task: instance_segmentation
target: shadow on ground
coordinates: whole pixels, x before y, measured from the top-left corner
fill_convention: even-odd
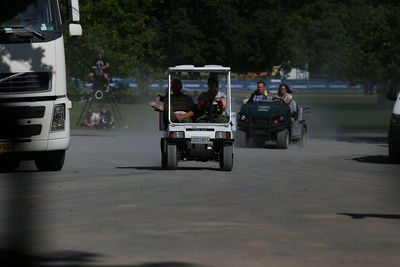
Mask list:
[[[359,213],[337,213],[338,215],[342,215],[351,217],[353,219],[357,219],[372,218],[391,219],[400,219],[400,215],[392,214],[377,214]]]
[[[389,164],[389,157],[385,155],[370,155],[372,156],[367,156],[354,158],[352,159],[358,162],[365,163],[382,164]]]
[[[170,170],[163,169],[161,166],[119,166],[114,168],[119,169],[133,169],[140,170],[159,171],[172,171]],[[180,167],[178,166],[177,170],[207,170],[220,171],[222,170],[218,168],[206,167]]]
[[[36,267],[49,267],[53,266],[62,267],[94,267],[98,266],[105,267],[200,267],[201,265],[189,263],[173,261],[159,262],[124,265],[97,265],[96,263],[97,259],[102,257],[102,255],[92,253],[76,251],[58,251],[43,255],[36,255],[14,251],[0,249],[0,262],[1,266],[13,267],[13,266]]]

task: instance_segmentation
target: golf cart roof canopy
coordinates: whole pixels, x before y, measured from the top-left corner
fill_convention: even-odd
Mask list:
[[[228,72],[230,71],[230,67],[225,67],[218,65],[206,65],[202,67],[196,67],[193,65],[180,65],[173,67],[169,67],[168,70],[170,72],[180,72],[184,71],[191,72]]]

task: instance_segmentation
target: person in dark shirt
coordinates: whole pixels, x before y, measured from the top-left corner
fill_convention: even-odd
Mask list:
[[[108,73],[110,64],[109,64],[108,60],[104,57],[102,52],[98,52],[95,60],[93,65],[91,67],[91,71],[88,75],[91,81],[94,82],[94,78],[95,76],[99,76],[103,78],[106,82],[106,88],[109,89],[109,77]]]
[[[197,107],[199,114],[199,118],[198,116],[197,122],[202,123],[225,123],[229,122],[229,118],[225,111],[227,106],[227,99],[226,94],[218,90],[219,85],[218,80],[214,77],[209,77],[207,83],[208,87],[208,91],[201,93],[198,98],[198,103]]]
[[[261,81],[257,82],[257,87],[256,91],[254,91],[248,100],[248,103],[254,102],[267,101],[273,100],[273,98],[271,94],[266,90],[264,81]]]
[[[113,115],[112,115],[110,111],[108,111],[104,105],[100,105],[99,108],[100,109],[99,116],[99,122],[97,126],[97,128],[103,128],[101,129],[108,128],[113,128],[115,123],[115,119]]]
[[[192,98],[182,92],[182,81],[176,78],[171,81],[171,88],[172,94],[170,95],[171,109],[171,122],[189,123],[193,122],[192,118],[194,114],[193,110],[194,104]],[[169,112],[168,105],[168,98],[166,98],[165,103],[167,107],[167,112]]]

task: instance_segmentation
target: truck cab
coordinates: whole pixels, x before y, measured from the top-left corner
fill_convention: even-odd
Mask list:
[[[69,109],[72,105],[67,96],[65,59],[63,30],[68,23],[70,35],[80,36],[82,31],[79,24],[71,23],[79,21],[79,6],[77,0],[71,0],[69,6],[71,17],[69,22],[62,24],[58,0],[36,0],[22,8],[19,12],[8,19],[0,19],[0,160],[0,169],[12,169],[18,167],[20,160],[34,160],[37,167],[40,171],[58,171],[63,167],[65,152],[69,148],[70,138],[70,130]]]

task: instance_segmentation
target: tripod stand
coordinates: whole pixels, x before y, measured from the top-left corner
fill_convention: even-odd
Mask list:
[[[128,128],[123,118],[119,108],[118,104],[114,95],[111,88],[107,89],[108,82],[101,76],[97,76],[93,84],[92,89],[90,93],[87,97],[87,99],[84,105],[77,121],[77,126],[79,126],[84,115],[86,111],[92,107],[93,103],[98,104],[109,104],[115,119],[116,125],[118,127]]]

